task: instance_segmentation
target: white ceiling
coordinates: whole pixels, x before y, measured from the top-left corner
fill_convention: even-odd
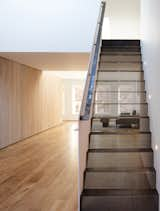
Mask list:
[[[0,53],[0,56],[29,66],[42,70],[64,70],[75,71],[77,70],[82,71],[80,70],[86,71],[88,68],[89,57],[89,53],[14,53],[10,52],[12,53]]]
[[[0,51],[3,52],[87,52],[91,50],[93,40],[94,36],[97,19],[100,6],[100,0],[54,0],[0,0]]]

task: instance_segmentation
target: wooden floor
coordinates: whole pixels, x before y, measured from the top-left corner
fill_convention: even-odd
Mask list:
[[[76,122],[69,122],[60,126],[18,143],[0,151],[0,211],[77,211],[77,162],[78,152],[77,154],[78,146],[78,133],[75,129],[78,127]]]

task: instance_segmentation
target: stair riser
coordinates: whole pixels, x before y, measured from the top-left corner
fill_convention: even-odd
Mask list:
[[[86,172],[85,183],[85,188],[88,189],[98,189],[96,188],[103,189],[148,189],[155,189],[156,185],[155,173],[153,172],[147,171],[145,172]]]
[[[99,71],[108,71],[110,70],[115,71],[113,70],[120,71],[142,71],[142,65],[141,63],[131,62],[100,62],[99,67]]]
[[[104,123],[100,121],[102,120],[92,120],[92,131],[110,132],[126,131],[126,133],[131,132],[135,130],[139,132],[149,132],[150,129],[149,124],[149,119],[147,118],[140,118],[139,121],[139,128],[137,129],[132,128],[128,128],[127,130],[123,128],[118,128],[118,124],[116,127],[116,121],[115,124],[114,128],[108,125],[108,127],[104,127],[103,124]]]
[[[103,62],[127,62],[125,61],[134,62],[141,62],[141,56],[137,55],[133,56],[134,55],[118,56],[114,55],[116,56],[111,55],[113,56],[109,55],[103,55],[100,57],[100,61]]]
[[[142,116],[147,116],[148,114],[148,105],[146,104],[95,104],[94,107],[94,116],[102,117],[109,116],[119,116],[120,113],[126,113],[124,112],[130,113],[131,116],[134,109],[135,110],[136,110],[137,115]]]
[[[142,80],[144,79],[143,74],[143,72],[110,72],[104,71],[106,72],[99,72],[98,75],[98,80]]]
[[[104,211],[149,211],[158,211],[158,196],[152,195],[141,195],[133,196],[135,195],[123,196],[113,196],[107,195],[109,196],[83,196],[81,203],[81,211],[99,211],[97,210]]]
[[[151,152],[108,152],[110,153],[102,152],[101,153],[95,152],[89,152],[88,155],[88,161],[87,166],[88,168],[109,167],[115,168],[118,167],[153,167],[153,153]]]
[[[112,47],[116,47],[118,46],[122,48],[125,47],[130,47],[128,48],[133,47],[135,47],[133,48],[138,47],[139,49],[140,45],[140,40],[124,40],[120,39],[122,40],[102,40],[102,47],[108,47],[106,48]]]
[[[123,50],[125,51],[115,50],[117,51],[109,50],[105,50],[107,51],[102,51],[101,54],[101,56],[109,56],[107,55],[111,56],[115,55],[116,56],[121,56],[124,55],[122,56],[129,55],[141,56],[141,52],[139,51],[127,51]]]
[[[119,81],[115,82],[111,82],[107,81],[108,82],[98,82],[96,88],[97,93],[98,91],[101,92],[99,91],[106,92],[118,92],[116,91],[122,92],[126,92],[124,91],[129,92],[127,91],[134,92],[141,92],[145,90],[145,83],[143,82],[117,82]]]
[[[146,93],[144,92],[140,93],[136,92],[96,92],[95,95],[95,102],[102,103],[146,103]]]
[[[96,134],[90,136],[90,143],[89,148],[92,149],[104,149],[102,148],[113,149],[130,148],[136,149],[141,148],[150,148],[151,146],[151,135],[149,134],[144,134],[122,135],[96,135]]]
[[[139,47],[127,47],[129,48],[125,47],[126,48],[120,47],[102,47],[101,51],[102,53],[105,52],[117,52],[124,53],[122,52],[132,53],[130,52],[135,53],[140,53],[141,52]]]

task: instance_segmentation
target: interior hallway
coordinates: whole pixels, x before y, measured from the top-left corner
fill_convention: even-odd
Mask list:
[[[74,122],[67,122],[55,128],[48,130],[47,131],[1,150],[0,151],[0,211],[77,211],[77,168],[78,146],[78,133],[77,131],[78,123]]]

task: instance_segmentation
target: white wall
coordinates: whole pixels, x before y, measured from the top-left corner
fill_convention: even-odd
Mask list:
[[[61,79],[63,88],[63,92],[62,96],[63,100],[63,120],[78,120],[79,118],[79,114],[77,115],[73,115],[72,110],[72,87],[77,85],[81,87],[83,91],[87,74],[87,71],[48,71],[46,70],[43,72],[52,73],[50,74]],[[83,93],[82,94],[83,96]]]
[[[100,6],[100,0],[54,0],[25,0],[27,1],[19,0],[0,0],[0,51],[29,52],[33,51],[44,52],[89,52],[92,44]]]
[[[109,20],[110,28],[108,25],[108,21],[104,22],[105,33],[103,33],[103,38],[106,39],[139,39],[140,37],[140,0],[106,0],[106,9],[105,16],[109,18]]]
[[[141,21],[142,43],[142,50],[144,66],[146,85],[148,95],[149,111],[151,127],[152,135],[152,144],[154,151],[154,159],[157,175],[157,186],[160,193],[160,29],[159,25],[160,15],[159,8],[160,10],[160,1],[158,0],[142,0],[141,3]]]

